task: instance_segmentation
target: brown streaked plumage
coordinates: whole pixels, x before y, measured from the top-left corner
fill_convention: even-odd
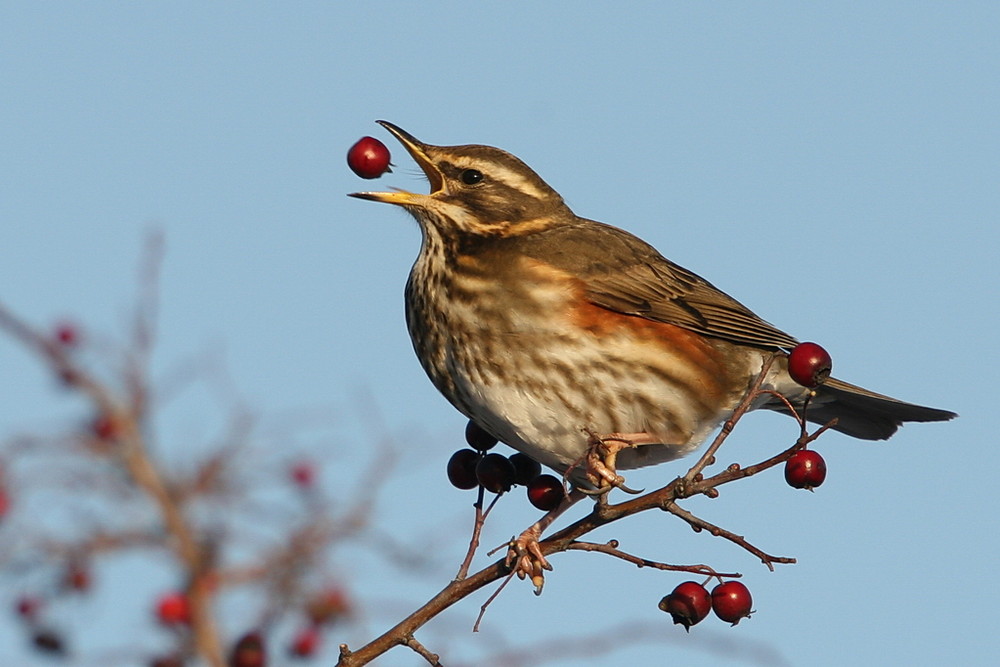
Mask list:
[[[627,469],[673,459],[693,451],[734,408],[770,353],[793,348],[797,341],[700,277],[666,259],[646,242],[616,227],[577,217],[553,189],[518,158],[500,149],[480,145],[436,146],[423,143],[389,122],[378,121],[401,141],[427,176],[432,190],[428,195],[400,191],[354,193],[355,197],[401,205],[419,221],[423,244],[406,286],[406,320],[416,354],[434,384],[456,408],[506,443],[563,473],[584,456],[592,434],[629,434],[638,445],[618,453],[617,466]],[[888,439],[904,421],[940,421],[953,418],[955,413],[907,403],[832,379],[818,389],[807,416],[818,423],[838,417],[837,430],[862,439]],[[809,391],[792,381],[781,358],[766,379],[766,386],[800,405]],[[785,411],[784,405],[774,398],[754,407]]]

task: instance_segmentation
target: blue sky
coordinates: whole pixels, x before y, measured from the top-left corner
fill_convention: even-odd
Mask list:
[[[402,288],[420,236],[402,211],[344,196],[359,189],[424,188],[418,169],[391,143],[399,169],[375,185],[357,179],[344,165],[345,150],[364,133],[391,140],[373,120],[388,119],[432,144],[487,143],[512,151],[534,167],[579,214],[629,229],[799,338],[819,341],[831,351],[838,376],[887,394],[960,412],[955,423],[907,426],[889,443],[862,443],[834,434],[818,443],[831,472],[815,495],[787,489],[778,470],[724,490],[721,498],[693,506],[769,550],[800,560],[771,574],[748,555],[661,516],[641,517],[598,534],[646,557],[743,571],[759,613],[734,629],[708,622],[684,636],[654,606],[681,579],[587,554],[558,555],[544,595],[536,600],[525,585],[509,587],[487,616],[488,632],[468,634],[483,596],[459,604],[422,636],[430,647],[467,663],[494,649],[560,636],[581,636],[624,623],[660,623],[663,642],[639,642],[613,654],[615,664],[748,664],[748,655],[780,655],[788,665],[987,663],[993,654],[997,502],[991,493],[1000,458],[994,439],[1000,188],[1000,9],[993,3],[755,4],[615,3],[297,3],[53,4],[14,2],[0,7],[0,301],[41,326],[67,316],[113,340],[122,340],[136,289],[137,264],[147,230],[161,229],[166,240],[155,370],[163,376],[191,356],[206,355],[226,368],[224,398],[178,400],[165,414],[157,434],[167,457],[183,465],[190,441],[212,434],[231,404],[250,405],[270,427],[302,414],[321,414],[336,428],[300,437],[305,449],[336,437],[334,466],[362,466],[374,435],[389,434],[401,451],[401,469],[376,511],[379,528],[406,539],[435,534],[440,568],[426,576],[397,575],[378,557],[336,564],[381,609],[340,638],[355,645],[437,591],[461,559],[470,497],[446,486],[443,464],[461,441],[463,419],[432,389],[412,354],[402,319]],[[0,342],[0,435],[69,423],[85,414],[81,405],[57,391],[33,358],[5,337]],[[108,591],[88,602],[86,647],[114,644],[116,612],[147,568],[142,562],[107,568]],[[774,416],[752,415],[727,445],[728,457],[748,464],[791,442],[795,426]],[[535,516],[520,497],[502,503],[484,541],[501,542]],[[34,665],[5,620],[0,622],[0,654]],[[629,476],[634,487],[665,483],[683,469],[668,465]],[[383,664],[420,664],[416,657],[397,650]]]

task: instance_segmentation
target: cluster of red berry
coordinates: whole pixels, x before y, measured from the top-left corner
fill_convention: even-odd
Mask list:
[[[659,604],[660,609],[670,614],[675,624],[681,624],[687,630],[707,617],[710,611],[714,611],[719,618],[734,625],[752,613],[752,598],[748,588],[739,581],[725,581],[716,586],[710,594],[704,585],[690,580],[680,584],[668,595],[662,598]]]
[[[473,421],[469,421],[465,433],[466,440],[472,449],[461,449],[453,454],[447,465],[447,474],[451,483],[458,489],[473,489],[481,486],[488,491],[499,494],[509,491],[514,485],[526,486],[529,501],[538,509],[548,511],[557,508],[565,496],[565,490],[561,480],[550,474],[542,474],[540,464],[528,456],[520,452],[507,456],[497,453],[486,453],[497,444],[498,440]]]

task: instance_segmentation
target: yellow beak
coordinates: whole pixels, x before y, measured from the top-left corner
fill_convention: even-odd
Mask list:
[[[401,128],[386,121],[381,120],[376,121],[396,137],[420,167],[428,179],[432,195],[442,189],[444,181],[442,174],[433,161],[429,154],[433,147],[421,142]],[[395,190],[391,192],[356,192],[349,195],[357,198],[404,206],[409,205],[417,205],[428,196],[401,190]]]

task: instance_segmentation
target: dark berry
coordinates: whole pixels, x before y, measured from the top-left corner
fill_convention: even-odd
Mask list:
[[[803,342],[794,347],[788,356],[788,371],[794,381],[806,387],[814,387],[826,381],[830,376],[832,369],[832,360],[828,352],[818,344],[810,342]]]
[[[498,439],[487,432],[475,422],[470,420],[466,426],[465,437],[468,444],[474,449],[484,452],[492,448],[498,443]]]
[[[784,472],[786,482],[794,488],[810,490],[821,485],[825,479],[827,470],[825,461],[820,454],[812,450],[803,449],[796,452],[786,461]]]
[[[739,581],[727,581],[717,586],[713,589],[711,598],[713,610],[720,619],[735,625],[742,619],[750,615],[752,607],[752,597],[747,587]]]
[[[509,458],[515,469],[515,483],[523,486],[528,484],[541,474],[541,465],[529,456],[522,453],[518,452],[511,455]]]
[[[228,667],[266,667],[266,652],[263,638],[260,632],[254,631],[246,634],[239,638],[233,647],[229,657]]]
[[[565,496],[565,490],[560,479],[550,474],[542,474],[535,477],[527,486],[527,496],[532,505],[538,509],[545,511],[550,511],[557,508]]]
[[[45,628],[36,631],[32,638],[32,642],[36,649],[41,652],[53,655],[61,655],[65,654],[66,650],[62,637],[53,630]]]
[[[478,452],[468,449],[463,449],[455,452],[448,461],[447,468],[448,480],[458,489],[470,489],[475,488],[480,484],[476,475],[476,467],[482,455]]]
[[[364,179],[374,179],[391,170],[390,165],[391,156],[388,148],[380,140],[366,135],[351,147],[347,155],[348,163],[353,172]]]
[[[671,614],[674,623],[683,625],[686,630],[706,618],[712,607],[712,599],[705,587],[696,582],[688,581],[680,584],[668,595],[661,599],[659,606],[661,610]]]
[[[476,467],[476,476],[480,484],[487,490],[493,493],[502,493],[510,490],[515,478],[515,470],[513,465],[506,456],[496,453],[483,455]]]

